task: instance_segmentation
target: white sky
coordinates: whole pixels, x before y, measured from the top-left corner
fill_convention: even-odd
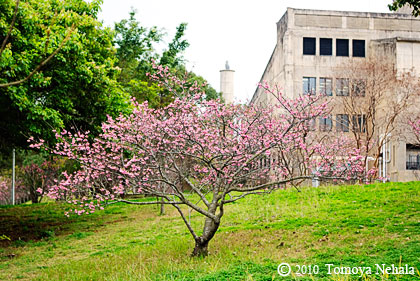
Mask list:
[[[145,27],[157,26],[164,29],[167,33],[165,41],[170,42],[178,25],[183,22],[188,23],[185,37],[191,45],[184,53],[184,57],[187,61],[187,68],[204,77],[218,92],[220,89],[219,70],[224,69],[225,61],[229,61],[231,69],[235,70],[235,100],[244,101],[251,98],[273,50],[276,42],[276,24],[285,12],[287,7],[312,9],[377,12],[389,12],[387,6],[392,0],[353,0],[349,1],[337,0],[219,0],[206,1],[187,0],[104,0],[99,18],[108,26],[113,27],[114,23],[128,17],[129,12],[133,6],[137,11],[137,19]]]

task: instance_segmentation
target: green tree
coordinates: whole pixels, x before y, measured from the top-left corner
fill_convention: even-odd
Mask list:
[[[117,47],[117,66],[121,70],[117,80],[122,85],[123,89],[139,102],[148,101],[151,106],[157,107],[159,103],[159,92],[160,88],[153,84],[149,83],[146,74],[150,69],[150,61],[153,59],[157,60],[158,56],[153,45],[162,41],[163,33],[155,26],[151,28],[142,27],[135,17],[136,11],[132,10],[129,14],[129,19],[124,19],[115,24],[115,37],[114,42]]]
[[[115,63],[115,49],[113,45],[114,32],[108,28],[103,28],[97,17],[102,1],[98,0],[89,1],[77,0],[62,1],[58,0],[30,0],[22,1],[2,0],[0,4],[0,81],[0,146],[6,148],[11,146],[26,147],[26,140],[29,135],[34,135],[47,140],[54,140],[50,128],[60,129],[73,127],[95,133],[108,114],[114,116],[122,111],[128,111],[128,97],[120,88],[116,80],[118,73]]]
[[[418,17],[420,14],[420,1],[418,0],[394,0],[393,3],[388,5],[389,9],[392,11],[396,11],[400,8],[407,4],[408,5],[413,9],[412,14],[416,17]]]
[[[184,60],[182,54],[190,45],[187,40],[183,39],[185,31],[187,27],[187,23],[181,23],[178,27],[175,35],[172,41],[168,46],[168,49],[164,51],[160,59],[160,64],[165,66],[169,66],[171,68],[176,68],[184,65]]]
[[[154,44],[160,42],[163,35],[159,29],[155,26],[151,28],[147,28],[140,25],[140,24],[135,18],[136,11],[132,10],[129,14],[129,19],[124,19],[115,24],[115,42],[118,47],[116,55],[117,55],[118,61],[117,65],[121,70],[118,80],[125,85],[129,83],[133,78],[139,76],[138,69],[141,63],[148,62],[152,59],[158,59],[154,48]]]
[[[184,39],[187,23],[181,23],[177,28],[175,36],[164,51],[160,54],[155,50],[154,45],[162,42],[163,34],[156,26],[149,28],[143,27],[135,18],[135,10],[130,12],[129,19],[125,19],[115,24],[115,29],[116,33],[115,42],[117,46],[117,55],[118,61],[117,65],[121,70],[118,80],[126,92],[127,92],[139,102],[148,101],[150,106],[154,108],[165,106],[173,100],[173,94],[163,87],[159,87],[156,83],[150,80],[146,73],[153,73],[152,59],[159,64],[167,67],[180,78],[185,79],[192,85],[195,81],[201,83],[205,82],[204,78],[195,74],[196,73],[186,71],[184,59],[182,55],[189,45],[188,41]],[[209,85],[205,85],[206,98],[213,99],[219,97],[219,94]]]

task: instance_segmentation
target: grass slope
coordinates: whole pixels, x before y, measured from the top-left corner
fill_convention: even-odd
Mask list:
[[[205,259],[189,258],[193,245],[193,240],[175,211],[168,207],[166,216],[158,216],[157,206],[113,205],[90,216],[65,218],[63,212],[67,206],[53,203],[12,207],[0,207],[0,236],[5,235],[12,240],[0,239],[0,280],[235,280],[420,280],[420,222],[420,183],[391,183],[366,186],[337,186],[314,188],[305,188],[299,193],[294,190],[279,190],[269,195],[249,197],[228,206],[219,231],[210,244],[211,255]],[[340,276],[327,274],[326,263],[336,266],[369,266],[375,271],[375,264],[407,264],[417,268],[415,276],[391,275],[375,275],[359,278],[355,275]],[[318,275],[280,277],[277,273],[277,265],[283,262],[290,263],[296,272],[296,265],[319,265]],[[189,217],[196,227],[201,226],[201,217],[194,212]]]

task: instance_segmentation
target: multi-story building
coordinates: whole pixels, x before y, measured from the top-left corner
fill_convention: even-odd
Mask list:
[[[392,63],[396,76],[409,71],[414,75],[413,80],[420,76],[420,19],[407,14],[308,10],[289,8],[277,24],[277,43],[260,81],[278,85],[285,96],[292,98],[302,94],[314,94],[323,93],[331,100],[334,107],[329,117],[315,120],[313,126],[318,130],[324,132],[350,132],[357,124],[362,134],[365,115],[363,111],[353,115],[343,111],[341,100],[356,96],[360,97],[361,103],[366,97],[363,91],[367,86],[363,79],[359,79],[360,84],[344,74],[350,64],[363,62],[381,54],[382,59],[386,57]],[[400,130],[389,131],[379,127],[375,129],[375,143],[384,142],[382,152],[376,155],[380,171],[380,176],[388,178],[393,181],[417,180],[417,169],[420,175],[420,150],[415,142]],[[257,88],[250,103],[263,105],[275,102],[273,98],[261,89]],[[380,106],[384,115],[387,110],[388,102],[384,100]],[[390,93],[397,98],[400,93]],[[401,113],[398,118],[403,118]],[[373,162],[376,160],[370,157]]]

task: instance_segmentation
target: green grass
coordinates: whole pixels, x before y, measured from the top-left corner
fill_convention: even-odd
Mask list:
[[[299,193],[294,190],[279,190],[269,195],[249,197],[227,206],[219,231],[209,245],[211,255],[206,258],[190,258],[193,240],[176,211],[166,207],[167,215],[159,216],[157,206],[111,205],[104,210],[88,216],[66,218],[63,213],[67,206],[53,203],[12,207],[0,207],[0,237],[4,235],[11,239],[0,239],[0,280],[360,280],[420,280],[420,222],[420,183],[394,183],[365,186],[335,186],[315,188],[305,188]],[[350,267],[369,266],[376,272],[376,264],[397,265],[402,263],[416,268],[416,275],[373,275],[361,278],[353,275],[327,275],[325,264]],[[276,267],[283,262],[290,263],[295,271],[297,265],[319,265],[319,275],[279,277]],[[198,229],[202,223],[202,217],[192,211],[190,218],[193,225]]]

